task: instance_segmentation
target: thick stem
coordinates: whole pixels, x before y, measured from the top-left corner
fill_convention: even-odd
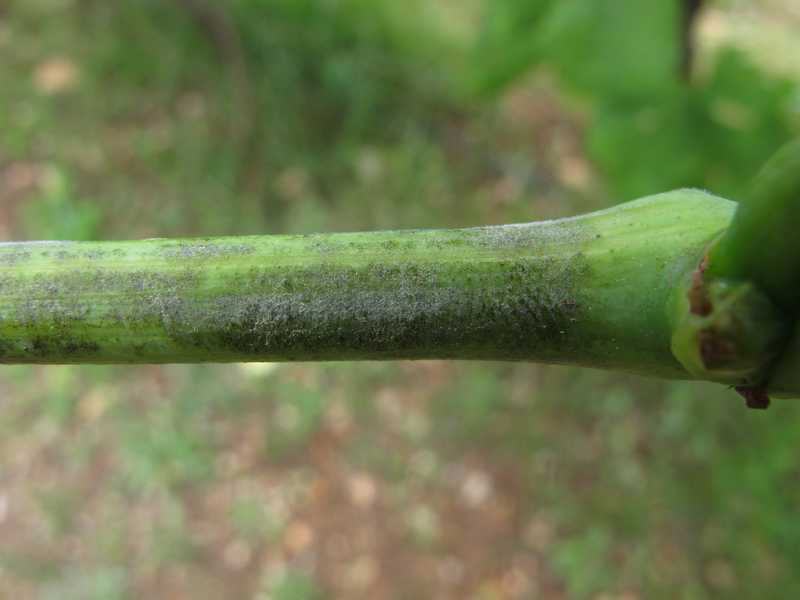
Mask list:
[[[670,297],[673,286],[695,267],[709,241],[728,226],[736,204],[697,191],[685,190],[655,196],[580,217],[549,222],[468,229],[120,242],[48,242],[8,243],[0,246],[0,361],[8,363],[132,363],[428,358],[526,360],[587,365],[669,377],[691,377],[671,353]]]

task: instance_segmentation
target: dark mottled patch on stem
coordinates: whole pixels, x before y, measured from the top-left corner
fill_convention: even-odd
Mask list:
[[[315,359],[441,356],[523,358],[539,353],[558,354],[568,342],[580,301],[576,289],[588,266],[579,255],[564,261],[525,259],[503,261],[498,264],[470,266],[402,264],[374,264],[361,268],[326,267],[308,268],[289,273],[277,273],[267,270],[238,286],[263,292],[221,296],[201,307],[191,307],[187,313],[175,312],[168,331],[176,343],[208,351],[226,351],[237,355]],[[461,280],[454,279],[457,270]]]
[[[34,336],[31,342],[30,352],[34,357],[43,358],[50,356],[63,356],[69,358],[90,358],[100,352],[101,347],[97,342],[84,340],[73,337],[56,334],[50,336],[42,335]]]

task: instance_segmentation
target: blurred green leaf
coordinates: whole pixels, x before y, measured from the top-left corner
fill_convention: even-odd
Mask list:
[[[610,567],[608,554],[610,547],[610,541],[607,533],[600,527],[593,527],[581,536],[575,536],[559,543],[554,558],[554,565],[565,580],[571,598],[585,598],[604,591],[609,591],[615,580]]]
[[[103,214],[101,209],[95,204],[79,200],[74,189],[73,179],[63,168],[51,167],[47,172],[43,184],[43,189],[39,197],[33,199],[25,208],[23,219],[29,235],[37,239],[90,240],[100,237],[99,232]]]
[[[269,596],[275,600],[321,600],[324,596],[312,578],[302,573],[290,571],[279,579],[280,580],[272,586]]]
[[[543,64],[556,69],[569,85],[583,92],[601,96],[613,96],[621,100],[648,99],[675,86],[679,54],[679,5],[677,1],[638,2],[634,0],[597,0],[591,3],[580,0],[498,0],[487,4],[487,25],[478,44],[478,86],[486,92],[495,92],[529,70],[532,66]]]
[[[42,600],[123,600],[129,597],[127,577],[123,569],[116,567],[105,567],[93,569],[80,569],[68,570],[57,580],[46,585],[41,596]]]

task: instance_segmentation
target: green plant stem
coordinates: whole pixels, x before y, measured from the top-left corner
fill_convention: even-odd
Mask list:
[[[584,365],[675,378],[692,377],[671,353],[672,327],[669,316],[672,288],[695,268],[709,242],[730,224],[736,204],[698,191],[684,190],[655,196],[575,218],[538,223],[465,229],[115,242],[33,242],[0,245],[0,360],[7,363],[137,363],[441,358],[523,360]]]
[[[731,225],[709,256],[708,277],[751,281],[767,294],[777,306],[788,313],[794,313],[800,303],[800,237],[797,232],[797,225],[800,221],[800,139],[783,147],[766,165],[753,182],[752,188],[740,206]]]

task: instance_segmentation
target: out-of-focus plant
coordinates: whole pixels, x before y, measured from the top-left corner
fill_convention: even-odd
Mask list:
[[[732,47],[719,50],[707,72],[696,72],[687,77],[685,66],[684,3],[677,0],[644,3],[633,0],[599,0],[591,3],[580,0],[500,0],[487,4],[486,24],[476,47],[474,89],[487,96],[496,96],[537,67],[553,71],[567,91],[588,104],[587,150],[618,200],[630,199],[651,190],[690,186],[710,189],[734,198],[774,149],[789,139],[796,126],[796,84],[761,69]]]

